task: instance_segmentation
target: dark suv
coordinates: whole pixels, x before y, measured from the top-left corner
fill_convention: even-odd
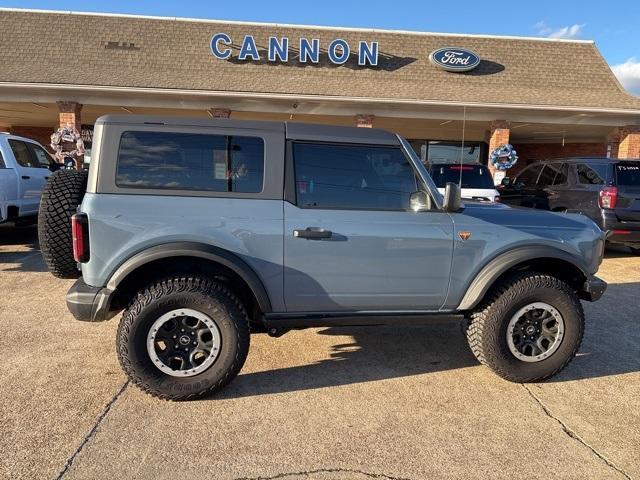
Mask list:
[[[640,254],[640,160],[625,160],[602,158],[575,158],[569,159],[543,161],[530,165],[511,180],[506,178],[499,190],[504,204],[562,212],[580,212],[594,220],[607,235],[608,242],[628,245],[634,254]]]

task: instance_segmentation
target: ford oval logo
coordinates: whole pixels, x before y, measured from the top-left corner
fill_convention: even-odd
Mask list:
[[[455,72],[462,72],[471,70],[477,67],[480,63],[481,59],[479,55],[468,49],[452,47],[447,47],[433,51],[429,56],[429,60],[435,65],[445,70]]]

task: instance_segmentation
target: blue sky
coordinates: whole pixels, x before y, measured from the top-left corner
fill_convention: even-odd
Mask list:
[[[181,2],[161,0],[150,1],[38,0],[0,1],[0,6],[9,7],[102,12],[289,23],[445,32],[589,39],[595,40],[600,50],[626,88],[640,96],[640,0],[619,0],[615,2],[543,0],[529,1],[457,1],[379,0],[357,1],[338,0],[298,1],[270,0],[257,1],[239,0],[229,2],[190,0]]]

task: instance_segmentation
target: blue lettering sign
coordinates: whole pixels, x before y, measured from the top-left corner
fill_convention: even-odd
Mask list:
[[[268,47],[268,58],[270,62],[275,62],[277,57],[283,62],[288,62],[288,47],[289,41],[287,37],[283,37],[280,41],[275,37],[270,37]]]
[[[269,36],[265,53],[269,62],[281,62],[285,63],[289,61],[289,52],[290,42],[288,37]],[[321,47],[319,39],[315,38],[310,39],[302,37],[299,40],[299,50],[298,61],[303,64],[311,62],[316,64],[320,62]],[[378,66],[379,43],[375,41],[368,42],[361,39],[358,43],[357,58],[358,66]],[[210,43],[211,52],[214,57],[225,60],[230,58],[235,48],[230,35],[221,32],[212,36]],[[350,60],[351,48],[346,40],[338,38],[329,43],[327,53],[329,61],[340,66]],[[245,35],[238,54],[238,60],[252,60],[257,61],[261,60],[260,53],[253,35]]]
[[[254,38],[250,35],[245,35],[238,58],[240,60],[245,60],[249,57],[254,60],[260,60],[260,58],[256,44]]]
[[[368,63],[373,66],[377,66],[378,62],[378,42],[371,42],[371,45],[368,45],[366,41],[359,41],[358,58],[358,65],[364,66]]]
[[[312,39],[310,44],[306,38],[300,38],[299,55],[299,61],[302,63],[307,63],[307,61],[311,61],[313,63],[318,63],[320,50],[319,43],[319,39]]]
[[[335,39],[329,44],[328,53],[329,58],[332,63],[337,64],[344,64],[348,60],[350,53],[350,49],[348,44],[345,40],[341,39]]]
[[[221,50],[220,51],[219,44],[221,43],[224,45],[230,45],[231,41],[230,37],[224,33],[219,33],[212,36],[211,43],[211,50],[214,56],[220,59],[225,59],[229,58],[232,52],[231,48],[227,47]]]

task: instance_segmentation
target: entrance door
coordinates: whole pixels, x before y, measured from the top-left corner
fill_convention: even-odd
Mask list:
[[[292,146],[296,198],[293,204],[285,201],[284,215],[285,219],[285,301],[288,312],[388,310],[433,310],[441,307],[447,295],[453,244],[453,226],[450,216],[437,210],[419,212],[409,211],[409,195],[420,188],[414,169],[399,146],[372,146],[324,143],[295,142]]]

